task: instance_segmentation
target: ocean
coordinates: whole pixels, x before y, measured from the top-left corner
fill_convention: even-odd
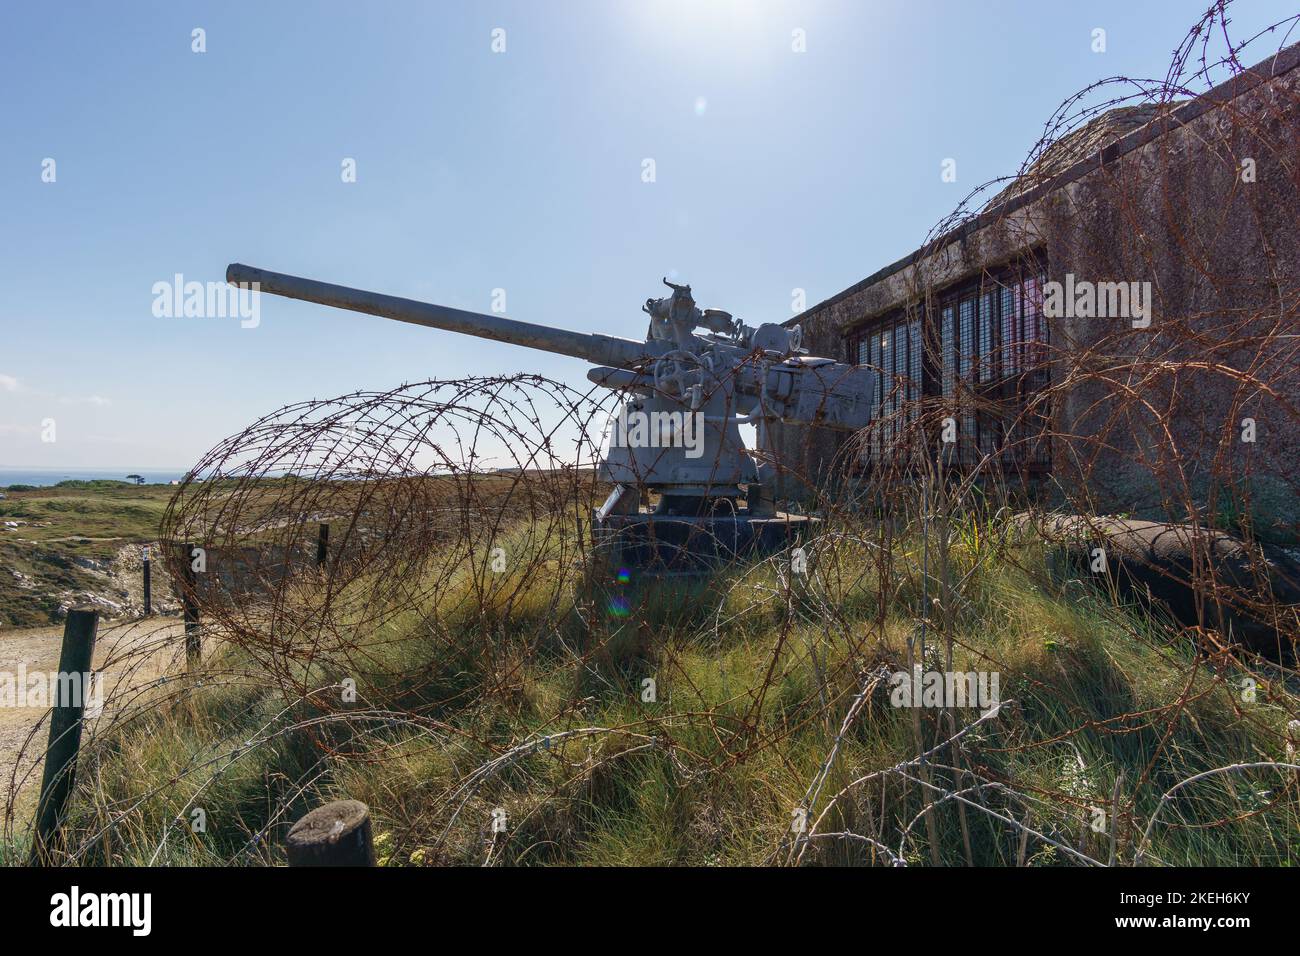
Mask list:
[[[0,465],[0,488],[17,484],[41,486],[51,486],[66,480],[125,480],[127,474],[139,474],[150,484],[166,484],[173,480],[181,480],[184,476],[184,470],[118,469],[67,468],[63,469],[39,468],[12,468]]]

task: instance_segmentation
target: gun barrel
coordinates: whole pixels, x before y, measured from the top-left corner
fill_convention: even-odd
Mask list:
[[[256,287],[259,291],[395,320],[494,340],[579,358],[598,364],[629,368],[661,355],[660,343],[648,343],[598,334],[571,331],[381,294],[270,271],[233,262],[227,268],[226,279],[231,285]]]

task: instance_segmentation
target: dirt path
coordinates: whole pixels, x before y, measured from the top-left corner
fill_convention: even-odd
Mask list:
[[[155,617],[143,621],[125,622],[101,621],[97,638],[93,667],[105,675],[105,716],[108,716],[113,695],[156,679],[170,666],[183,637],[183,625],[175,617]],[[34,803],[35,791],[39,786],[39,768],[43,758],[48,725],[42,725],[34,740],[23,754],[24,744],[47,712],[46,708],[0,706],[0,804],[16,781],[22,804]],[[57,672],[62,641],[62,626],[0,631],[0,678],[16,680],[20,665],[25,665],[26,672]]]

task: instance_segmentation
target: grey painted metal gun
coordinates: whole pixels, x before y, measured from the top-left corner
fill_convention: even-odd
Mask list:
[[[768,427],[775,422],[856,430],[871,423],[876,374],[868,368],[804,355],[798,330],[771,323],[750,327],[723,310],[698,308],[689,286],[664,281],[671,294],[646,300],[642,308],[651,321],[644,341],[566,330],[370,292],[231,263],[225,275],[229,283],[254,290],[579,358],[598,366],[587,373],[593,383],[619,391],[623,400],[609,427],[609,441],[599,471],[615,488],[595,516],[596,531],[617,536],[623,553],[646,540],[692,538],[702,531],[715,545],[702,548],[686,539],[669,546],[684,553],[736,554],[757,545],[777,547],[805,520],[776,513],[773,502],[773,456]],[[738,430],[745,423],[757,427],[759,460],[747,450]],[[629,564],[663,559],[657,544],[652,555],[632,555]],[[650,492],[660,496],[654,512],[643,510],[641,502]]]

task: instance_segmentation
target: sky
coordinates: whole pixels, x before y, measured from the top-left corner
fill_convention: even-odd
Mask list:
[[[647,325],[640,304],[664,293],[661,276],[691,283],[699,304],[727,309],[751,325],[790,318],[797,291],[812,305],[906,254],[977,184],[1015,171],[1062,99],[1095,80],[1117,74],[1159,77],[1207,0],[1078,3],[945,0],[890,2],[421,2],[3,2],[0,23],[0,467],[186,469],[223,438],[283,404],[431,379],[534,372],[586,389],[585,362],[263,295],[257,325],[237,317],[157,316],[156,283],[220,282],[230,261],[487,313],[503,293],[510,318],[640,339]],[[1233,25],[1239,36],[1295,13],[1294,0],[1238,0]],[[942,180],[943,160],[956,160],[956,183]],[[1094,52],[1096,28],[1105,30],[1105,52]]]

